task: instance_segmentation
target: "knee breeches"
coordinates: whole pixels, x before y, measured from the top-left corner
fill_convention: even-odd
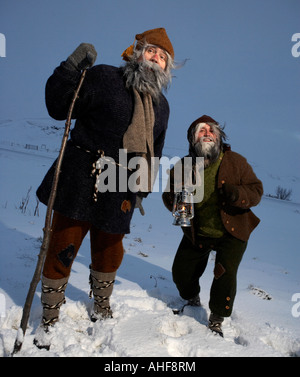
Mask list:
[[[91,267],[94,271],[105,272],[115,272],[119,267],[123,258],[124,252],[122,240],[124,236],[123,234],[111,234],[101,231],[88,222],[71,219],[54,211],[52,225],[52,232],[49,247],[44,265],[43,275],[50,279],[60,279],[69,276],[73,262],[76,256],[84,238],[88,232],[90,232],[91,254]]]
[[[180,244],[175,257],[172,269],[173,279],[177,287],[182,298],[189,299],[200,293],[200,287],[199,280],[206,268],[211,250],[216,250],[216,255],[213,280],[210,293],[210,298],[209,307],[212,312],[221,316],[226,317],[231,315],[233,305],[236,293],[237,279],[237,271],[248,243],[235,238],[230,235],[226,235],[218,239],[198,238],[195,246],[188,238],[184,236]]]

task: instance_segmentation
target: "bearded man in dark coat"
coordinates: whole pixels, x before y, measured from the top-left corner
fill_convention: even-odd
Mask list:
[[[257,178],[251,166],[243,156],[231,150],[230,146],[224,142],[227,138],[223,128],[210,116],[204,115],[193,122],[188,130],[189,154],[193,162],[193,171],[201,167],[196,164],[197,157],[204,158],[204,192],[202,200],[197,200],[194,205],[194,216],[191,227],[187,228],[182,227],[184,235],[176,253],[172,269],[173,279],[182,298],[186,300],[188,305],[201,306],[199,293],[200,289],[199,280],[206,268],[210,252],[214,250],[216,254],[214,273],[214,279],[211,287],[209,307],[211,311],[209,319],[209,328],[223,337],[222,324],[224,318],[231,315],[236,292],[238,268],[246,248],[251,233],[260,221],[250,209],[260,202],[263,192],[262,182]],[[173,168],[170,173],[167,189],[163,194],[163,200],[166,207],[172,212],[174,197],[174,185],[176,181]]]
[[[120,150],[126,150],[128,159],[133,156],[143,156],[148,162],[153,157],[161,158],[169,117],[169,105],[162,91],[166,90],[171,81],[171,71],[174,66],[174,51],[172,45],[164,28],[157,28],[136,35],[134,43],[121,54],[126,64],[118,68],[107,65],[97,65],[87,70],[86,75],[73,111],[73,117],[76,121],[67,144],[60,174],[54,209],[51,241],[43,269],[42,290],[43,319],[41,328],[47,328],[58,320],[60,306],[65,300],[64,294],[74,259],[86,234],[90,231],[91,247],[90,283],[94,299],[94,307],[90,318],[94,321],[113,316],[109,300],[112,292],[117,270],[121,264],[124,252],[122,242],[124,235],[130,232],[130,223],[134,210],[137,206],[141,209],[141,200],[148,192],[134,192],[128,188],[124,189],[124,182],[119,182],[120,177],[132,174],[120,161]],[[50,116],[57,120],[66,119],[74,91],[78,84],[82,69],[87,65],[92,66],[96,59],[97,54],[93,45],[82,43],[71,55],[56,68],[46,84],[46,104]],[[98,183],[101,178],[97,165],[99,159],[114,161],[116,184],[116,190],[102,190]],[[56,161],[46,175],[37,191],[37,195],[41,202],[47,205],[51,189]],[[44,346],[37,337],[35,341],[37,346]]]

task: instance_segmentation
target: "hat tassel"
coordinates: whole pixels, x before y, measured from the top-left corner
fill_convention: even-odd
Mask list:
[[[126,49],[122,54],[121,56],[125,61],[129,61],[130,56],[132,56],[133,55],[135,40],[134,40],[133,44]]]

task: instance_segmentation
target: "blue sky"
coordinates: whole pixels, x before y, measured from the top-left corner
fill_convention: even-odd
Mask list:
[[[46,81],[56,66],[63,60],[82,42],[93,43],[98,53],[97,65],[102,63],[118,66],[122,63],[120,55],[133,41],[136,34],[155,27],[165,27],[174,47],[176,61],[181,62],[188,59],[184,67],[175,71],[172,85],[167,94],[171,110],[166,146],[178,148],[178,155],[184,155],[187,149],[186,132],[192,121],[206,113],[225,125],[233,149],[243,154],[251,161],[257,162],[262,158],[266,166],[276,166],[279,174],[299,167],[300,119],[300,59],[292,56],[292,35],[300,32],[300,0],[188,0],[184,1],[170,0],[112,0],[108,1],[98,0],[53,0],[49,1],[31,0],[1,0],[0,11],[0,32],[6,37],[6,58],[0,58],[0,119],[48,118],[44,100],[44,89]]]

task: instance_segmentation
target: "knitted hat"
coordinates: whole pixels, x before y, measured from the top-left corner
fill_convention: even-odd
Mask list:
[[[137,41],[137,45],[140,45],[144,43],[155,45],[161,48],[171,55],[170,56],[174,59],[174,52],[173,47],[164,28],[155,28],[157,29],[152,29],[144,32],[135,36],[135,40],[132,45],[125,50],[121,56],[122,56],[125,61],[128,61],[130,56],[133,54],[134,46],[135,41]]]

